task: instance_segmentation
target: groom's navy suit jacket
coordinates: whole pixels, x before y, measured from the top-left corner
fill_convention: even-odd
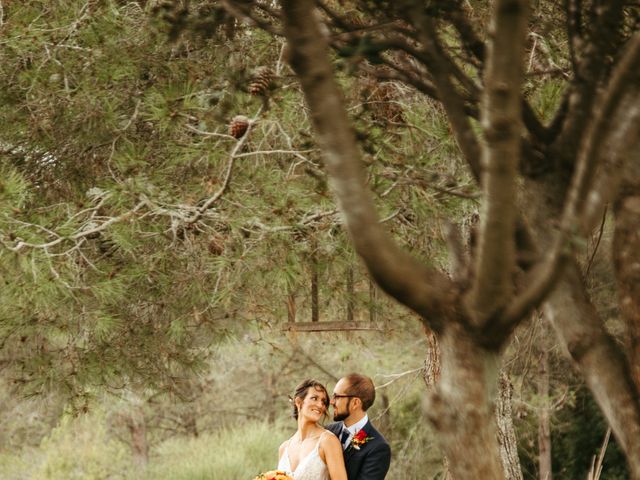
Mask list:
[[[373,437],[362,446],[361,445],[359,450],[350,444],[344,452],[344,456],[347,475],[349,480],[384,480],[390,465],[391,453],[389,445],[381,434],[372,426],[371,422],[367,422],[362,429],[366,432],[368,437]],[[333,432],[339,439],[342,428],[343,422],[337,422],[331,424],[326,427],[329,431]]]

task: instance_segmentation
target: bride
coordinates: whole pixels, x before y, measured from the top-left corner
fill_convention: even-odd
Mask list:
[[[284,470],[296,480],[347,480],[347,476],[344,462],[342,446],[337,437],[332,433],[326,430],[318,423],[326,414],[329,403],[329,397],[325,387],[320,383],[314,380],[305,380],[296,389],[293,399],[293,415],[298,424],[297,430],[293,436],[282,444],[279,449],[279,457],[278,470]]]

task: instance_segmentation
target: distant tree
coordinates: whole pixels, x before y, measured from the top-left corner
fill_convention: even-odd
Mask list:
[[[503,478],[493,415],[501,353],[515,327],[528,318],[533,309],[541,305],[587,383],[625,453],[632,478],[640,478],[640,382],[631,373],[637,363],[638,295],[631,271],[637,263],[640,249],[625,248],[637,238],[637,169],[640,138],[640,34],[638,28],[638,5],[632,2],[538,2],[534,10],[523,0],[498,0],[487,6],[484,2],[346,1],[285,0],[281,2],[241,1],[211,2],[229,13],[287,39],[291,66],[300,80],[334,193],[356,250],[381,288],[402,304],[414,310],[439,339],[441,351],[441,377],[430,404],[429,413],[455,478]],[[475,245],[468,259],[457,241],[452,240],[450,252],[458,266],[450,276],[409,256],[381,226],[366,180],[362,157],[329,54],[330,45],[354,68],[379,80],[397,80],[438,101],[447,114],[452,133],[473,177],[482,188],[482,207]],[[608,203],[617,205],[615,220],[621,247],[612,253],[616,263],[623,315],[627,318],[633,349],[627,357],[610,338],[586,290],[577,256]],[[557,92],[549,101],[548,90]]]

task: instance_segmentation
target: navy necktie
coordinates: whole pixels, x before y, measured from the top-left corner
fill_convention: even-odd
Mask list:
[[[350,434],[351,433],[347,430],[344,426],[340,435],[340,441],[343,446],[343,449],[347,447],[346,446],[345,443]]]

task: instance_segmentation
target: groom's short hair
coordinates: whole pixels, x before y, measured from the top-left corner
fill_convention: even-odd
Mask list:
[[[360,398],[363,410],[366,411],[372,406],[375,400],[375,387],[371,378],[367,376],[356,373],[352,373],[343,378],[345,378],[349,385],[349,394]]]

